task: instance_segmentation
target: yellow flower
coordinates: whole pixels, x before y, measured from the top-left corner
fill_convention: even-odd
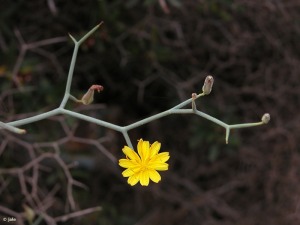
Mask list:
[[[161,175],[156,171],[163,171],[168,170],[168,165],[166,162],[170,157],[169,152],[165,152],[159,153],[159,151],[161,146],[160,142],[155,141],[151,146],[148,141],[143,141],[143,139],[140,139],[137,146],[138,154],[132,149],[125,145],[122,151],[126,155],[126,159],[120,159],[118,164],[122,167],[127,169],[122,172],[123,177],[128,177],[128,183],[132,186],[138,183],[140,181],[141,186],[149,186],[149,179],[156,183],[158,183],[161,179]]]

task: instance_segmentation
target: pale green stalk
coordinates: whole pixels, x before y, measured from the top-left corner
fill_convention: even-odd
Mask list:
[[[23,129],[20,129],[15,127],[11,125],[6,123],[0,122],[0,128],[2,128],[10,131],[15,133],[22,134],[26,133],[27,132]]]
[[[31,123],[36,122],[40,120],[47,119],[45,118],[51,117],[55,115],[59,114],[59,108],[52,110],[44,113],[27,118],[18,120],[11,122],[7,123],[8,125],[13,126],[20,126]]]
[[[59,111],[61,114],[65,114],[76,118],[90,122],[107,128],[121,132],[123,131],[121,126],[116,125],[108,122],[88,116],[79,113],[64,109],[59,109]]]
[[[202,93],[197,95],[193,94],[194,98],[190,98],[167,110],[140,120],[129,125],[125,126],[121,126],[88,116],[69,110],[65,109],[65,106],[68,100],[69,99],[79,102],[76,98],[70,94],[72,80],[77,56],[80,45],[92,34],[97,30],[102,23],[100,23],[86,34],[78,41],[74,40],[76,39],[70,35],[69,35],[75,44],[68,74],[64,96],[62,101],[59,107],[53,110],[37,115],[27,118],[6,123],[0,122],[0,128],[9,130],[16,133],[23,133],[26,131],[15,127],[35,122],[59,114],[64,114],[70,116],[93,123],[122,133],[127,144],[127,145],[133,149],[133,145],[127,131],[136,128],[153,121],[172,114],[194,114],[198,116],[202,117],[208,120],[225,128],[226,132],[226,136],[225,139],[227,144],[231,128],[232,129],[236,129],[249,127],[261,125],[266,123],[260,122],[229,125],[207,114],[196,109],[195,99],[202,97],[207,94]],[[182,108],[192,103],[192,108],[188,109],[184,109]]]

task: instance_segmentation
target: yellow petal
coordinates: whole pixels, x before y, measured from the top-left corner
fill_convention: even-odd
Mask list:
[[[119,161],[119,165],[124,168],[130,168],[138,166],[138,165],[137,163],[127,159],[120,159]]]
[[[165,162],[170,158],[169,153],[170,152],[164,152],[160,153],[151,159],[151,162]]]
[[[123,177],[128,177],[133,175],[136,173],[131,169],[130,168],[125,170],[122,172]]]
[[[144,141],[143,143],[142,150],[143,154],[142,152],[144,159],[145,162],[149,157],[150,151],[149,149],[150,147],[149,141]]]
[[[155,170],[148,170],[149,176],[152,181],[156,183],[158,183],[161,179],[161,177],[159,173]]]
[[[138,152],[139,155],[141,159],[143,159],[142,150],[143,143],[143,139],[140,139],[137,146]]]
[[[123,150],[122,148],[123,153],[131,159],[137,161],[137,162],[140,161],[140,158],[136,152],[127,146],[124,146]]]
[[[151,145],[150,150],[150,158],[151,158],[156,155],[159,151],[161,146],[161,145],[162,144],[157,141],[156,141]]]
[[[149,184],[149,177],[148,170],[144,170],[146,171],[141,172],[140,177],[140,184],[143,186],[148,186]]]
[[[128,178],[128,183],[132,186],[133,186],[138,183],[138,182],[140,178],[140,176],[138,172],[137,174],[135,174],[133,175]]]
[[[138,147],[137,145],[138,150],[138,154],[139,154],[141,159],[143,162],[147,160],[149,156],[149,142],[147,141],[143,141],[143,139],[140,139],[138,143]]]
[[[155,162],[153,163],[149,163],[148,166],[149,169],[155,169],[153,170],[163,171],[168,170],[168,164],[166,163]]]

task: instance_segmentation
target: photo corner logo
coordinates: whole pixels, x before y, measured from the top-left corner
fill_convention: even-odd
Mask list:
[[[1,220],[4,222],[8,223],[12,222],[16,222],[16,218],[12,217],[3,217]]]

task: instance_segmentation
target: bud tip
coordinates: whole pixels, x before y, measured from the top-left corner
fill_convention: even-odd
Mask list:
[[[261,122],[262,120],[263,124],[265,124],[269,123],[270,119],[270,114],[269,113],[265,113],[262,117]]]
[[[19,134],[25,134],[26,132],[26,130],[24,129],[20,129]]]
[[[84,105],[88,105],[92,103],[94,99],[94,91],[95,91],[99,92],[104,90],[103,86],[101,85],[92,85],[84,96],[82,97],[81,101]]]
[[[197,94],[196,93],[192,93],[192,98],[194,101],[197,97]]]
[[[214,80],[212,76],[210,75],[208,75],[205,80],[204,83],[204,84],[202,88],[203,94],[207,95],[211,93],[209,92],[211,92]]]

